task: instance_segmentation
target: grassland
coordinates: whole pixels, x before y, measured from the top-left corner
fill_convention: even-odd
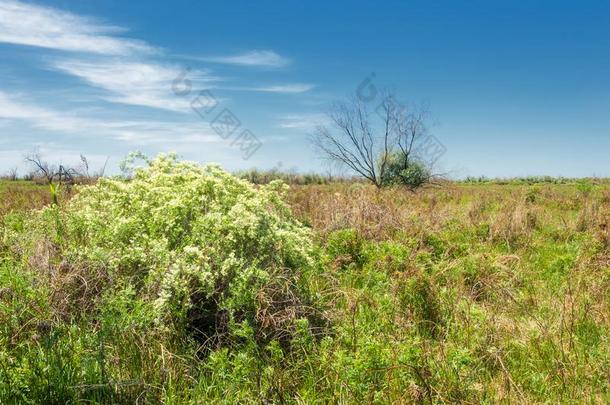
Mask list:
[[[313,231],[319,255],[319,270],[309,275],[308,281],[329,322],[318,330],[297,326],[287,347],[272,340],[262,344],[243,330],[243,339],[201,352],[202,341],[168,338],[138,326],[138,307],[123,308],[129,301],[117,299],[82,318],[67,316],[100,295],[92,281],[79,274],[51,274],[40,267],[40,261],[19,262],[4,241],[0,248],[0,403],[63,403],[68,402],[127,403],[495,403],[500,401],[524,403],[573,402],[602,403],[610,401],[610,187],[609,183],[527,184],[450,184],[413,193],[398,189],[375,190],[367,185],[343,182],[318,185],[293,185],[286,197],[295,216]],[[30,184],[0,182],[0,213],[3,227],[13,224],[31,210],[51,202],[46,188]]]

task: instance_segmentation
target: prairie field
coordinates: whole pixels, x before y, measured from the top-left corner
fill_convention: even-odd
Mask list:
[[[0,405],[43,404],[610,404],[610,98],[610,1],[471,2],[437,1],[333,2],[0,0]]]
[[[571,402],[604,403],[610,399],[610,185],[606,181],[553,182],[448,182],[413,192],[398,188],[377,189],[362,183],[295,184],[277,192],[278,185],[256,186],[228,175],[202,171],[201,177],[223,180],[193,201],[178,200],[169,179],[179,187],[195,180],[188,168],[170,163],[157,175],[128,181],[100,180],[97,185],[64,189],[58,205],[52,205],[48,188],[25,181],[0,182],[0,403],[542,403]],[[216,278],[211,290],[194,273],[207,268],[213,273],[225,254],[245,272],[256,262],[256,269],[249,278]],[[190,219],[225,211],[221,227]],[[184,198],[205,189],[207,183],[194,183]],[[248,218],[267,218],[252,229]],[[305,262],[298,253],[310,242]],[[166,273],[178,287],[166,283]],[[195,207],[186,215],[181,208]]]

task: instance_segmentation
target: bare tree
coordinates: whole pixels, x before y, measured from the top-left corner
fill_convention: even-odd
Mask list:
[[[386,148],[390,145],[387,131],[380,140],[379,135],[375,133],[369,124],[369,112],[364,103],[355,98],[351,103],[343,102],[335,103],[331,108],[329,115],[333,128],[329,128],[325,126],[319,126],[313,140],[316,147],[330,160],[344,165],[379,187],[381,186],[381,175],[384,169],[384,165],[378,165],[379,153],[379,143],[383,144]],[[381,153],[381,159],[385,160],[386,153]]]
[[[13,167],[9,169],[4,176],[2,176],[4,179],[12,181],[16,181],[18,178],[18,169],[17,167]]]
[[[405,176],[414,165],[425,166],[429,177],[428,182],[432,176],[431,166],[434,162],[425,162],[425,158],[417,153],[422,141],[427,136],[426,119],[426,110],[414,108],[410,110],[402,106],[391,93],[386,93],[372,115],[366,104],[357,98],[347,102],[340,102],[333,105],[329,112],[331,126],[318,126],[312,141],[324,158],[347,167],[379,188],[386,184],[390,174],[398,176],[400,172]]]
[[[81,172],[74,168],[66,166],[62,164],[51,163],[43,159],[42,155],[38,152],[33,152],[25,157],[25,161],[29,163],[34,170],[33,172],[35,177],[42,177],[48,184],[52,184],[56,182],[63,183],[73,183],[75,178],[82,176]],[[85,164],[86,170],[90,170],[86,158],[82,154],[81,158]]]
[[[33,172],[35,176],[41,177],[45,179],[48,184],[52,184],[55,178],[58,176],[59,168],[56,164],[52,164],[42,158],[42,156],[39,152],[35,152],[28,155],[24,158],[33,168]]]
[[[80,155],[81,164],[78,169],[60,164],[49,163],[48,161],[43,159],[42,155],[38,151],[26,156],[25,160],[32,166],[33,170],[30,175],[33,179],[42,178],[49,186],[54,205],[59,205],[59,198],[64,185],[68,187],[77,182],[92,179],[89,173],[89,164],[88,160],[84,155]]]
[[[381,106],[382,111],[387,112],[391,124],[396,151],[390,156],[391,164],[391,173],[387,173],[390,180],[407,186],[412,189],[419,187],[424,184],[431,182],[442,175],[434,172],[434,166],[439,156],[435,156],[439,150],[428,151],[429,147],[445,149],[443,145],[438,144],[436,139],[429,135],[427,126],[428,110],[424,107],[417,107],[405,108],[395,100],[393,95],[384,99]]]

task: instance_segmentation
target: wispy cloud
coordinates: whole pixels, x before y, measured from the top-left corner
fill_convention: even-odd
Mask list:
[[[271,50],[254,50],[240,54],[221,56],[203,57],[199,57],[195,59],[208,62],[247,66],[268,67],[278,68],[287,66],[291,63],[290,59],[286,58]]]
[[[0,91],[0,119],[25,122],[35,128],[64,133],[69,133],[91,137],[111,139],[141,144],[166,143],[170,145],[177,143],[216,143],[221,141],[211,129],[207,123],[201,122],[188,123],[165,121],[125,121],[109,120],[93,117],[87,117],[71,114],[21,101],[19,97]]]
[[[142,41],[117,36],[123,29],[112,26],[103,25],[91,19],[52,8],[10,0],[0,0],[0,42],[69,51],[74,51],[110,55],[127,55],[135,53],[149,53],[157,51],[153,47]]]
[[[315,86],[311,84],[296,83],[294,84],[275,85],[252,88],[251,90],[256,91],[275,93],[303,93],[308,91],[314,88]]]
[[[15,120],[28,121],[33,127],[58,131],[71,131],[78,130],[85,122],[69,114],[55,112],[51,110],[38,106],[16,101],[17,97],[0,91],[0,118],[7,120]]]
[[[277,126],[284,129],[294,129],[310,131],[321,125],[328,123],[329,119],[327,115],[319,113],[313,113],[309,114],[292,114],[283,116],[279,118],[279,122]]]
[[[190,70],[186,77],[191,81],[193,93],[188,96],[176,96],[172,90],[173,81],[183,76],[185,69],[168,54],[142,40],[128,38],[125,29],[111,25],[97,19],[86,17],[52,7],[12,0],[0,0],[0,43],[32,47],[47,68],[73,78],[87,84],[88,89],[82,93],[74,93],[74,87],[62,82],[53,90],[69,95],[72,101],[78,98],[78,105],[87,108],[61,109],[61,96],[56,93],[54,99],[47,104],[32,101],[32,95],[28,93],[10,94],[0,90],[0,125],[4,128],[0,135],[1,150],[15,147],[13,131],[25,129],[24,145],[29,146],[33,140],[64,139],[63,135],[77,144],[95,148],[99,146],[114,148],[114,143],[104,144],[109,140],[129,148],[151,145],[151,149],[182,149],[190,153],[201,149],[218,151],[223,149],[223,142],[207,123],[191,112],[190,102],[196,91],[206,88],[282,94],[297,94],[310,91],[315,85],[304,83],[285,83],[274,81],[269,85],[250,83],[241,87],[219,86],[224,80],[206,70]],[[292,61],[272,50],[253,50],[239,54],[202,57],[183,57],[216,64],[275,69],[288,66]],[[138,119],[123,119],[111,114],[119,112],[121,118],[130,113],[138,113]],[[124,105],[153,108],[158,111],[143,109],[127,109]],[[110,107],[99,100],[120,104],[120,110],[115,106]],[[187,115],[168,114],[167,112],[186,112]],[[294,121],[283,125],[299,125]],[[227,70],[228,66],[215,67]]]
[[[172,92],[172,82],[182,73],[182,69],[176,66],[140,61],[128,61],[120,59],[110,60],[85,60],[72,59],[56,61],[52,66],[63,72],[78,77],[93,86],[105,90],[108,94],[104,97],[108,101],[132,105],[151,107],[173,111],[186,112],[189,107],[188,100],[176,97]],[[189,79],[198,85],[207,84],[218,79],[202,71],[189,72]]]
[[[288,83],[290,84],[266,85],[258,86],[254,87],[242,86],[224,86],[219,88],[223,90],[236,91],[266,92],[267,93],[295,94],[307,92],[313,89],[316,85],[304,83]]]
[[[65,51],[77,51],[69,58],[59,57],[51,64],[55,69],[80,78],[93,86],[106,91],[105,100],[118,103],[156,108],[174,111],[188,111],[187,101],[173,96],[171,89],[172,82],[182,71],[178,66],[154,62],[150,57],[155,48],[142,41],[116,36],[124,30],[113,26],[103,25],[91,19],[53,8],[29,4],[11,0],[0,0],[0,42],[41,47]],[[192,79],[203,79],[203,72],[190,74]],[[95,57],[86,53],[105,55]]]
[[[103,25],[91,19],[53,8],[29,4],[11,0],[0,0],[0,42],[78,52],[69,58],[59,57],[51,64],[53,68],[67,74],[75,76],[106,92],[104,99],[111,102],[175,111],[188,111],[188,102],[173,95],[171,89],[172,82],[183,70],[178,65],[162,64],[155,61],[149,55],[157,49],[142,41],[118,37],[123,29],[112,26]],[[190,73],[190,79],[199,83],[213,80],[200,71]],[[105,55],[96,57],[87,53]]]

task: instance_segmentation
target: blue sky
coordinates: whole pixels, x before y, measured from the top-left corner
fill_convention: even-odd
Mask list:
[[[399,1],[305,2],[297,1],[131,2],[112,0],[29,2],[0,0],[0,172],[18,165],[24,171],[23,155],[37,149],[49,159],[73,163],[82,152],[98,167],[109,157],[111,169],[129,152],[138,149],[150,155],[173,150],[186,159],[219,163],[231,170],[254,167],[308,170],[324,170],[306,138],[324,118],[330,102],[350,96],[373,71],[375,86],[391,89],[404,101],[429,105],[433,134],[448,150],[439,163],[452,177],[541,175],[610,176],[610,4],[602,1],[473,1],[463,2]],[[228,139],[221,138],[210,123],[225,107],[242,123]],[[248,160],[234,140],[246,128],[263,144]],[[215,110],[202,117],[191,110],[191,102],[206,88],[214,98]],[[176,93],[171,85],[182,76],[191,81],[191,92]]]

